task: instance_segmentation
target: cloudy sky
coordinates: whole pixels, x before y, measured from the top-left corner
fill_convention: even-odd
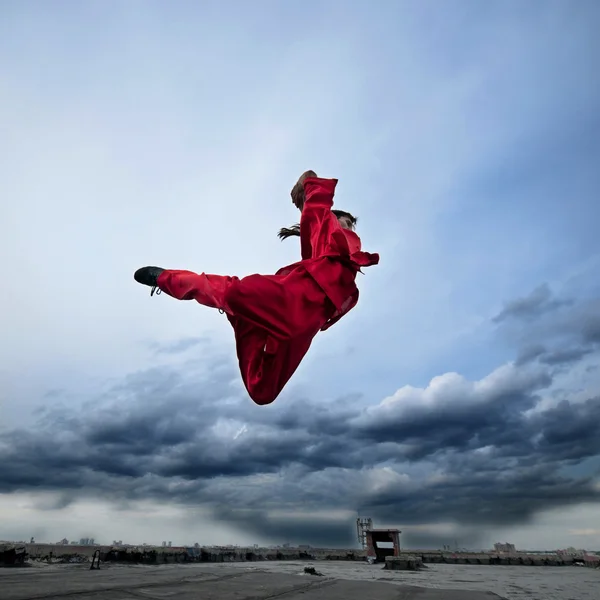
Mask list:
[[[305,543],[334,546],[355,545],[355,516],[372,516],[376,525],[401,527],[405,545],[437,548],[444,544],[483,548],[504,539],[523,548],[600,547],[600,159],[599,4],[594,1],[381,1],[374,12],[366,1],[307,1],[292,7],[277,1],[15,1],[0,2],[0,242],[4,284],[0,296],[0,539],[121,539],[133,543]],[[297,221],[288,193],[297,176],[307,168],[339,180],[337,205],[358,215],[365,250],[381,253],[381,263],[360,277],[361,300],[355,311],[318,338],[299,370],[274,405],[258,407],[249,400],[240,381],[230,325],[218,312],[163,296],[152,297],[132,280],[133,270],[147,264],[226,274],[269,273],[298,259],[298,240],[278,241],[277,228]]]

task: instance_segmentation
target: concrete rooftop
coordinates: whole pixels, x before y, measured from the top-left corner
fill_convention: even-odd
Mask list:
[[[90,572],[88,564],[66,568],[36,568],[0,569],[0,600],[28,600],[50,598],[54,600],[139,600],[147,599],[192,600],[265,600],[272,599],[287,600],[502,600],[495,594],[488,592],[428,589],[376,581],[354,581],[304,575],[296,575],[263,571],[258,567],[251,569],[229,568],[225,566],[195,565],[186,566],[174,565],[155,567],[140,566],[124,567],[110,567]]]

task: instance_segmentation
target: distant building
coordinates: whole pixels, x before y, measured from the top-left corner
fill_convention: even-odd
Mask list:
[[[170,541],[168,541],[168,547],[171,548],[172,546],[172,542]]]
[[[560,556],[566,556],[576,558],[582,558],[587,555],[586,550],[582,549],[577,549],[573,547],[569,547],[569,548],[555,551]]]
[[[499,553],[509,554],[513,554],[516,553],[516,549],[514,544],[506,543],[498,543],[494,544],[494,549]]]
[[[167,542],[166,541],[162,541],[162,547],[166,547],[167,546]]]
[[[363,549],[367,548],[367,543],[366,532],[373,529],[373,522],[371,518],[361,518],[359,517],[356,523],[358,540],[361,545]]]

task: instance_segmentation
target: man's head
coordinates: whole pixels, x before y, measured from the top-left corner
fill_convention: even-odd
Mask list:
[[[331,211],[337,218],[342,228],[354,231],[358,219],[350,213],[340,210],[335,209]]]
[[[342,228],[354,231],[358,219],[350,213],[336,209],[331,211],[337,218],[339,223]],[[300,224],[296,224],[288,228],[281,228],[277,236],[282,240],[295,236],[300,236]]]

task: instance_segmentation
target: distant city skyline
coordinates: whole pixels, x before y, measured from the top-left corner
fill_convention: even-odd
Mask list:
[[[196,542],[189,544],[180,544],[169,541],[154,544],[145,542],[138,543],[119,540],[113,540],[112,544],[104,543],[93,538],[81,538],[77,541],[64,538],[58,542],[50,542],[31,538],[28,542],[21,540],[0,540],[0,543],[18,543],[48,545],[106,546],[139,547],[174,548],[228,547],[235,548],[254,548],[265,547],[258,544],[241,545],[237,544],[203,544]],[[495,552],[509,554],[513,553],[544,552],[562,554],[569,556],[582,556],[586,554],[600,555],[600,549],[578,548],[573,547],[537,549],[529,548],[518,548],[510,542],[496,542],[492,548],[453,548],[448,545],[444,545],[436,549],[449,552]],[[306,544],[285,543],[277,545],[265,546],[269,548],[292,548],[309,549],[314,547]]]

